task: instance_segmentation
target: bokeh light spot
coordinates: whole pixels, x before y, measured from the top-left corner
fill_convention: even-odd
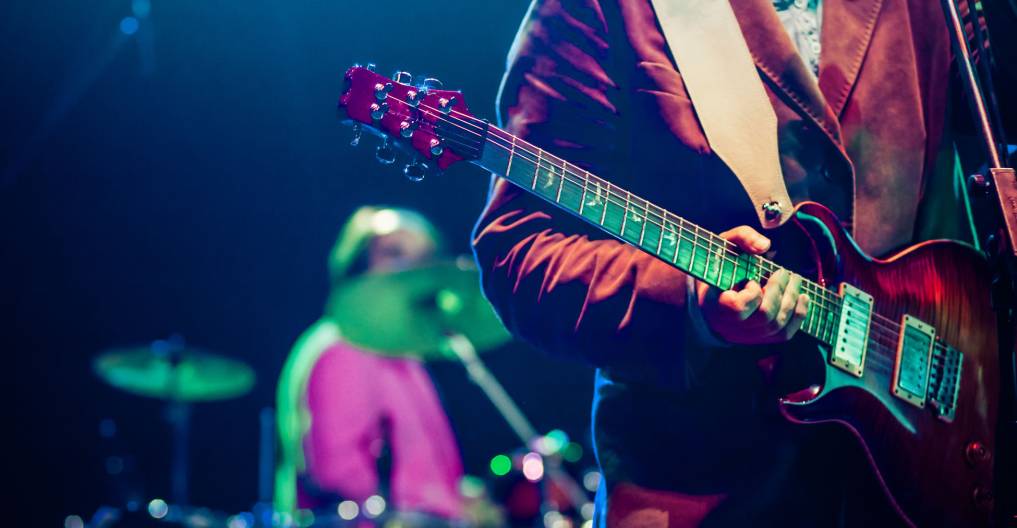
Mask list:
[[[512,466],[512,462],[510,458],[502,453],[492,458],[490,462],[490,468],[492,473],[497,476],[503,476],[509,473]]]
[[[157,498],[150,501],[148,505],[148,511],[152,518],[163,519],[168,513],[168,505],[164,500]]]
[[[565,460],[569,462],[577,462],[583,457],[583,448],[579,443],[573,442],[569,442],[562,451],[562,455]]]
[[[371,495],[364,503],[364,514],[369,518],[374,518],[379,516],[385,511],[386,505],[384,498],[378,495]]]
[[[532,482],[538,481],[543,477],[544,471],[543,460],[540,454],[531,452],[525,455],[523,459],[523,465],[522,470],[525,477]]]
[[[127,35],[132,35],[138,31],[139,25],[138,19],[134,17],[129,16],[122,19],[120,23],[120,28],[121,32]]]
[[[345,500],[338,505],[337,512],[340,517],[344,520],[354,520],[359,514],[359,507],[356,502],[349,500]]]

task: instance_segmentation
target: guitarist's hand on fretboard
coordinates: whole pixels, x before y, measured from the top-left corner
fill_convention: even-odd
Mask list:
[[[696,281],[699,308],[705,321],[711,332],[724,341],[734,344],[769,344],[787,341],[797,332],[805,318],[808,308],[808,296],[800,292],[801,277],[781,268],[771,275],[762,288],[757,281],[750,280],[732,289],[722,291],[701,281]],[[762,254],[769,250],[771,241],[749,226],[738,226],[719,235],[735,244],[743,251],[754,254]]]

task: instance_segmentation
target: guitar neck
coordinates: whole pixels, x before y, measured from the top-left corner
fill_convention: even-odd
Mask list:
[[[734,244],[707,230],[539,148],[493,125],[488,125],[485,143],[476,164],[556,206],[580,218],[611,236],[640,249],[707,284],[726,290],[748,279],[762,283],[781,267],[768,259],[739,251]],[[817,283],[803,278],[802,291],[810,297],[809,310],[800,330],[827,344],[833,343],[841,304],[839,296]]]

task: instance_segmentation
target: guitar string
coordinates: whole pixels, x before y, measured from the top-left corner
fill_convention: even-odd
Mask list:
[[[808,293],[812,293],[813,300],[817,301],[821,304],[827,304],[823,307],[830,310],[830,305],[834,305],[835,309],[839,304],[839,297],[836,301],[832,302],[827,296],[831,294],[829,290],[817,284],[813,287],[807,282],[803,282],[803,289]],[[873,311],[874,318],[873,322],[877,324],[885,335],[889,331],[889,337],[891,341],[895,341],[899,338],[900,330],[900,325],[877,312]],[[657,224],[650,219],[650,215],[657,216],[659,215],[650,211],[651,203],[644,199],[636,197],[635,203],[636,207],[643,209],[644,213],[644,218],[659,226],[661,224]],[[759,260],[764,271],[764,277],[767,273],[771,273],[775,270],[766,268],[780,268],[770,261],[760,258]],[[488,129],[496,134],[489,134],[489,136],[505,141],[505,138],[499,137],[498,133],[504,134],[514,139],[514,136],[496,127],[492,127]],[[563,163],[560,168],[563,176],[567,176],[571,171],[568,170],[568,164],[567,160],[559,159]],[[626,203],[633,203],[633,198],[630,192],[626,191]],[[620,201],[613,202],[623,209],[626,213],[630,210],[630,206],[622,206]],[[547,161],[551,169],[559,169],[550,158]],[[736,257],[742,254],[734,251],[733,252],[730,247],[727,248],[723,248]],[[726,261],[737,267],[739,263],[733,259],[727,259]],[[713,248],[717,248],[717,244],[708,238],[704,236]],[[456,123],[449,120],[445,120],[436,115],[434,117],[447,122],[456,126]],[[609,188],[607,192],[608,199],[615,194]],[[532,153],[527,151],[524,147],[519,150],[523,153],[532,155]],[[700,229],[697,225],[686,222],[692,225],[693,229],[697,231]],[[519,154],[519,157],[532,163],[532,160],[528,160],[525,156]],[[662,221],[666,221],[666,217],[661,216],[659,217]],[[684,219],[680,217],[676,217],[679,221],[680,224]],[[537,165],[535,170],[539,170],[542,165],[542,162],[541,165]],[[643,205],[641,207],[638,203],[639,201],[643,201]],[[591,176],[588,171],[584,171],[587,175],[587,177]],[[470,131],[464,127],[460,127],[462,130]],[[469,117],[459,112],[456,112],[457,114]],[[516,145],[518,145],[519,138],[516,138]],[[816,288],[822,289],[822,293],[820,293]],[[694,232],[693,235],[697,236],[698,232]],[[577,173],[572,175],[580,177]],[[609,186],[610,182],[604,182]],[[513,156],[518,155],[513,152]],[[496,146],[501,146],[496,144],[492,142]],[[622,195],[616,195],[620,198]],[[539,158],[537,163],[540,163]],[[658,208],[658,206],[652,206]]]
[[[653,221],[652,217],[656,216],[663,222],[668,221],[666,217],[662,216],[651,210],[651,206],[660,209],[658,206],[653,206],[650,202],[637,197],[633,203],[633,197],[630,192],[626,191],[626,195],[625,199],[630,204],[634,204],[638,208],[643,210],[643,218],[653,224],[661,228],[661,224]],[[824,306],[822,307],[828,310],[837,306],[827,297],[830,293],[824,295],[818,292],[816,288],[821,288],[825,292],[831,292],[818,284],[811,288],[809,283],[803,281],[803,288],[807,294],[811,292],[813,301]],[[553,176],[557,175],[556,171],[560,170],[564,180],[577,184],[576,180],[569,180],[567,175],[571,174],[577,177],[581,176],[568,170],[568,162],[565,160],[559,160],[563,163],[561,167],[556,166],[550,158],[547,162]],[[894,327],[888,327],[885,322],[875,319],[874,322],[879,330],[883,330],[883,334],[890,333],[889,337],[891,341],[895,341],[899,336],[899,334]],[[761,271],[761,280],[765,280],[767,276],[773,272],[778,266],[765,259],[759,259]],[[520,154],[512,152],[511,156],[517,156],[523,160],[535,165],[535,172],[544,166],[542,161],[538,166],[532,159],[528,159],[524,154],[533,154],[524,148],[520,148]],[[627,213],[631,211],[631,207],[627,207],[621,204],[620,200],[611,202],[610,197],[615,196],[621,198],[621,195],[615,193],[608,188],[606,192],[609,203],[614,203],[621,208]],[[684,223],[691,224],[694,230],[702,229],[697,226],[686,221],[680,217],[675,217],[679,222],[672,222],[680,225]],[[718,243],[712,241],[706,237],[702,237],[708,241],[711,249],[721,249]],[[721,259],[731,264],[737,268],[741,263],[733,258],[731,259]],[[722,248],[735,257],[743,255],[728,248]],[[456,123],[448,120],[442,119],[439,115],[429,114],[440,120],[456,125]],[[688,240],[698,245],[698,241],[692,240],[682,236],[684,233],[676,233],[683,239]],[[495,134],[491,134],[492,137],[503,140],[506,140]],[[693,230],[692,237],[697,238],[699,234]],[[673,234],[675,233],[665,225],[663,227]],[[492,128],[491,131],[504,132],[496,128]],[[492,142],[493,146],[501,146],[504,150],[504,146]],[[605,187],[609,186],[611,182],[605,182]],[[643,205],[639,205],[638,201],[644,201]],[[542,159],[543,155],[538,156]],[[465,130],[467,130],[463,127],[459,127]],[[509,137],[513,137],[508,133]],[[874,315],[881,315],[877,313]]]
[[[488,136],[505,141],[505,138],[498,137],[498,132],[507,135],[511,138],[515,138],[515,143],[509,155],[518,156],[523,160],[535,165],[534,174],[535,181],[538,176],[538,172],[544,166],[540,159],[542,156],[542,150],[534,146],[537,151],[537,161],[535,162],[531,159],[527,159],[523,154],[533,155],[533,153],[525,149],[526,142],[507,133],[496,127],[490,127],[489,131],[497,133]],[[803,286],[807,293],[813,293],[813,298],[821,304],[825,303],[824,308],[829,310],[831,304],[835,309],[839,303],[839,298],[834,298],[837,300],[831,300],[828,296],[832,294],[829,290],[818,285],[812,288],[808,282],[803,281]],[[891,341],[896,341],[899,337],[899,332],[900,326],[891,320],[872,310],[873,322],[878,324],[877,328],[882,327],[883,333],[889,332],[889,337]],[[671,234],[676,234],[681,237],[682,233],[676,233],[664,224],[658,224],[650,219],[650,215],[659,216],[662,222],[666,222],[667,218],[650,212],[651,203],[641,198],[637,197],[637,201],[643,201],[644,220],[649,220],[650,223],[667,230]],[[471,131],[457,122],[442,117],[443,112],[439,110],[426,105],[422,105],[426,109],[430,109],[440,113],[431,113],[429,114],[437,120],[450,124],[479,137],[483,136],[478,132]],[[576,180],[569,180],[567,176],[571,175],[578,178],[582,176],[573,172],[568,170],[568,161],[558,158],[562,164],[560,168],[561,172],[561,179],[577,184]],[[766,259],[757,257],[759,266],[764,276],[767,272],[771,273],[780,267]],[[718,242],[704,236],[702,238],[706,241],[709,249],[723,249],[735,257],[742,255],[734,251],[729,247],[721,247]],[[697,232],[703,228],[686,221],[680,217],[675,216],[678,225],[684,223],[692,225],[693,244],[702,247],[697,240],[701,235]],[[622,196],[611,191],[611,186],[610,182],[603,181],[607,198],[607,203],[611,203],[610,197],[616,196],[620,199]],[[630,211],[630,207],[627,205],[622,206],[620,200],[613,202],[624,210],[623,217]],[[733,258],[725,259],[719,255],[722,260],[731,264],[737,268],[739,262]],[[548,165],[551,169],[559,169],[559,167],[553,163],[553,159],[547,159]],[[456,114],[473,119],[478,122],[488,125],[487,123],[453,110]],[[632,202],[632,196],[630,192],[626,191],[626,200],[630,205]],[[509,150],[503,145],[490,141],[492,145],[500,147],[504,150]],[[589,181],[592,175],[587,171],[583,171],[587,174],[583,181]],[[516,146],[523,147],[519,149],[522,154],[516,154],[514,151]],[[669,212],[653,205],[667,214]],[[816,290],[816,288],[822,289],[823,294]],[[593,181],[599,187],[600,181]],[[556,170],[551,170],[553,176]],[[709,268],[707,263],[703,268]],[[556,156],[550,155],[551,158],[557,158]],[[624,237],[624,232],[619,235]],[[523,145],[518,144],[521,140]],[[942,348],[940,345],[935,348]],[[712,233],[707,232],[715,237]],[[601,179],[593,177],[597,180]]]
[[[693,238],[691,240],[683,236],[681,232],[675,232],[666,225],[657,224],[649,219],[651,202],[638,198],[645,203],[642,207],[644,211],[644,219],[649,221],[662,229],[662,233],[666,229],[671,234],[676,234],[680,238],[691,241],[695,246],[702,247],[697,240],[701,237],[698,231],[702,228],[686,221],[680,217],[675,216],[676,224],[689,224],[693,227],[692,234]],[[890,342],[895,342],[899,337],[899,330],[900,326],[895,324],[891,320],[874,311],[871,313],[875,316],[871,321],[878,324],[872,325],[872,328],[882,331],[884,337],[888,337]],[[470,130],[456,122],[442,117],[443,112],[439,110],[422,104],[425,110],[429,109],[435,111],[430,113],[425,111],[422,113],[432,116],[438,121],[450,124],[460,129],[480,137],[482,136],[481,134]],[[534,165],[534,177],[536,180],[539,170],[544,166],[540,161],[542,154],[542,149],[537,149],[538,158],[536,163],[522,154],[527,154],[532,155],[533,153],[521,147],[519,156],[522,160],[530,163]],[[802,282],[805,287],[806,293],[813,293],[814,301],[819,301],[816,303],[822,305],[824,301],[828,304],[836,304],[827,299],[825,294],[815,295],[817,292],[814,288],[810,288],[808,282]],[[561,169],[562,173],[561,179],[565,181],[570,181],[574,184],[578,184],[576,179],[569,180],[568,175],[579,177],[581,176],[568,170],[568,161],[558,158],[562,163]],[[765,259],[757,257],[764,276],[768,272],[775,271],[767,268],[780,268]],[[707,248],[714,249],[725,249],[730,253],[736,257],[741,255],[729,249],[720,247],[718,243],[714,242],[709,237],[701,236],[708,244]],[[615,196],[621,197],[621,195],[613,193],[610,188],[611,184],[605,181],[604,186],[606,189],[607,199],[605,205],[605,214],[607,211],[607,204],[611,203],[610,197]],[[828,334],[832,331],[831,321],[828,320],[819,322],[820,330],[818,331]],[[495,127],[488,128],[495,133],[488,136],[505,141],[505,139],[498,137],[498,133],[506,134],[511,138],[515,136],[513,136]],[[620,201],[613,202],[623,209],[626,213],[630,211],[630,207],[622,206]],[[935,347],[937,352],[945,351],[945,347],[937,342]],[[735,266],[737,272],[738,261],[730,259],[725,260]],[[558,169],[558,167],[552,163],[552,159],[548,159],[548,164],[551,169]],[[504,150],[509,150],[504,146],[490,141],[491,144]],[[584,171],[586,174],[585,182],[589,182],[592,175],[587,171]],[[815,326],[815,317],[810,318],[808,326]],[[874,335],[870,331],[870,340],[877,339],[882,336]],[[627,196],[627,200],[631,203],[632,194],[626,191]],[[826,292],[831,292],[825,288],[815,285]],[[513,148],[510,152],[512,156],[516,156]],[[516,138],[517,144],[520,140],[526,145],[527,142]],[[660,216],[662,222],[667,220],[664,216]],[[465,145],[465,141],[460,140],[459,142]],[[663,211],[667,214],[667,211],[655,206]],[[477,121],[487,125],[487,122]],[[593,181],[599,185],[600,181]],[[460,115],[465,115],[458,112],[455,112]],[[652,216],[658,216],[655,212]],[[880,318],[884,319],[886,321],[880,321]],[[482,146],[482,144],[475,147],[476,148]],[[556,172],[552,170],[552,175]],[[624,237],[624,232],[620,235]],[[887,331],[890,335],[886,336]],[[555,158],[552,154],[550,157]],[[824,308],[830,309],[828,306]],[[721,255],[721,260],[724,260]],[[520,146],[525,147],[524,144]],[[597,180],[600,179],[593,177]],[[678,256],[676,252],[676,258]]]
[[[636,197],[644,202],[643,213],[650,213],[649,206],[654,207],[664,212],[665,216],[652,214],[659,217],[662,223],[650,222],[660,228],[662,233],[666,230],[669,234],[678,236],[679,240],[683,238],[692,242],[694,246],[712,250],[721,250],[733,256],[725,259],[723,254],[714,254],[720,259],[737,267],[740,263],[735,259],[743,254],[736,251],[732,248],[733,244],[723,239],[717,241],[699,233],[702,231],[714,237],[718,236],[662,208],[644,199]],[[513,156],[518,156],[524,161],[535,165],[535,179],[543,165],[539,159],[545,151],[533,145],[502,130],[472,116],[453,110],[449,113],[454,113],[482,124],[489,127],[489,132],[495,132],[504,134],[516,140],[515,144],[512,150],[491,140],[487,142],[508,152]],[[551,154],[547,153],[551,158],[557,159],[562,162],[561,171],[561,179],[578,185],[580,180],[574,178],[581,178],[583,182],[589,183],[592,179],[595,184],[603,184],[606,196],[604,214],[609,209],[607,205],[612,202],[626,213],[630,211],[629,207],[622,205],[620,201],[611,202],[610,197],[615,196],[621,198],[620,194],[612,192],[610,182],[601,179],[584,170],[585,178],[581,175],[568,170],[568,162]],[[834,310],[840,306],[840,297],[827,288],[817,284],[813,287],[808,280],[803,278],[802,284],[807,293],[812,293],[814,298],[818,305],[829,312]],[[882,331],[883,337],[888,337],[892,343],[899,339],[901,325],[872,309],[872,322],[879,325],[872,325],[872,329],[878,329]],[[423,108],[422,113],[431,116],[437,121],[447,123],[480,138],[484,135],[477,131],[470,130],[464,126],[446,117],[442,110],[422,104],[416,107]],[[666,215],[674,216],[673,224],[688,224],[692,228],[684,227],[692,232],[693,238],[681,237],[683,233],[675,231],[666,225],[667,220]],[[763,274],[770,273],[782,268],[767,259],[753,255],[757,260],[757,265]],[[536,162],[520,154],[514,152],[515,148],[522,147],[520,151],[524,154],[533,155],[533,152],[526,150],[524,145],[528,145],[537,150],[538,158]],[[829,321],[819,321],[820,332],[829,333],[832,328]],[[934,347],[937,352],[945,352],[946,347],[937,340]],[[487,135],[505,142],[507,140],[495,134]],[[548,159],[549,167],[553,169],[559,168]],[[412,108],[408,103],[393,98],[393,100]],[[698,242],[699,237],[706,241],[706,246]],[[626,190],[627,196],[631,203],[632,194]],[[649,220],[649,214],[644,214],[644,220]],[[704,267],[704,273],[708,268],[708,263]],[[675,259],[678,256],[676,247]],[[568,176],[576,177],[569,180]],[[727,243],[722,246],[720,241]],[[466,145],[465,141],[458,141]],[[476,148],[482,147],[481,143]],[[765,277],[761,276],[760,281]],[[681,228],[681,225],[675,226]]]

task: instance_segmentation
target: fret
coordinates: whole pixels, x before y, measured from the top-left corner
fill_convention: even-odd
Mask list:
[[[693,233],[691,252],[688,265],[687,266],[689,271],[698,276],[695,271],[696,254],[698,247],[698,241],[696,236],[694,232]]]
[[[542,149],[537,148],[537,157],[534,170],[533,179],[531,186],[531,190],[535,190],[537,182],[540,166],[542,151]]]
[[[567,169],[563,169],[563,173],[559,182],[559,187],[556,199],[558,204],[562,207],[574,213],[582,206],[582,187],[580,183],[566,177]]]
[[[622,220],[621,225],[619,231],[619,235],[624,238],[625,228],[627,221],[628,216],[631,197],[630,193],[626,192],[625,204],[623,209],[622,216]]]
[[[810,335],[813,335],[811,324],[811,320],[813,312],[813,305],[810,303],[801,327],[802,331],[803,331]]]
[[[511,134],[511,140],[510,149],[508,155],[508,163],[505,172],[505,176],[508,177],[511,171],[512,162],[514,157],[514,152],[516,140],[516,136]]]
[[[738,264],[740,260],[740,254],[730,258],[724,258],[725,246],[722,246],[718,249],[721,253],[721,262],[718,274],[718,285],[725,290],[731,289],[737,282],[737,274]],[[724,275],[726,267],[730,265],[730,274],[726,282],[724,280]]]
[[[607,201],[603,192],[604,186],[600,181],[591,176],[590,187],[587,200],[583,200],[585,204],[583,218],[596,225],[603,226],[603,222],[606,212]]]
[[[647,205],[644,201],[643,212],[643,219],[642,219],[640,232],[638,244],[639,248],[643,246],[645,235],[646,230],[646,226],[649,222]]]
[[[835,337],[834,337],[836,322],[835,317],[835,313],[831,310],[824,307],[824,327],[821,339],[826,342],[832,342]]]
[[[677,231],[677,227],[667,219],[662,219],[662,229],[661,242],[667,241],[666,245],[662,244],[657,254],[662,258],[675,264],[678,254],[678,242],[680,238]],[[668,258],[668,251],[674,251]]]
[[[607,209],[610,202],[610,195],[611,197],[610,188],[610,182],[606,182],[606,187],[605,198],[604,202],[599,223],[602,227],[606,218]],[[599,197],[599,191],[598,194]]]
[[[664,218],[662,214],[657,215],[660,220],[660,234],[658,240],[657,246],[655,252],[656,256],[661,254],[662,244],[664,240],[665,236],[665,230],[666,226]]]
[[[583,178],[583,185],[582,192],[580,198],[580,204],[578,210],[578,214],[581,218],[583,214],[583,209],[585,204],[587,191],[587,186],[589,173],[587,171]]]
[[[556,193],[555,202],[560,203],[564,183],[566,178],[567,168],[567,163],[563,159],[563,164],[561,169],[561,173],[559,177],[558,187]]]

